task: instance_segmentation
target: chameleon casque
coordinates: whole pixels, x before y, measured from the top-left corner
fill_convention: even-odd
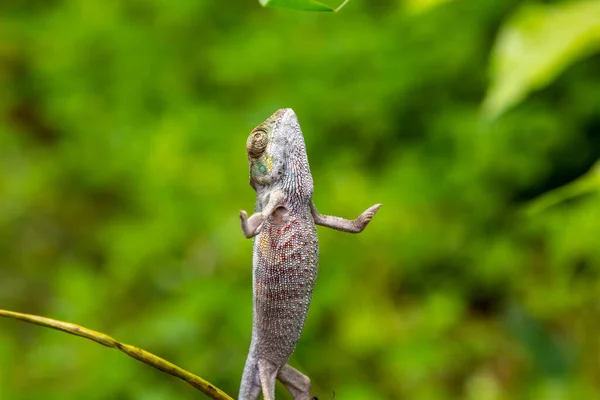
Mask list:
[[[242,230],[246,238],[254,237],[253,254],[253,323],[251,344],[243,374],[239,396],[239,400],[257,400],[262,390],[264,400],[273,400],[275,395],[275,380],[280,380],[296,400],[310,400],[311,383],[309,378],[294,368],[287,364],[303,329],[318,272],[319,251],[316,224],[347,232],[358,233],[365,228],[381,205],[377,204],[369,208],[354,220],[319,214],[312,200],[313,192],[313,182],[309,167],[303,136],[295,113],[289,108],[279,110],[252,131],[246,144],[250,170],[250,184],[256,192],[255,212],[250,218],[244,210],[240,212]]]

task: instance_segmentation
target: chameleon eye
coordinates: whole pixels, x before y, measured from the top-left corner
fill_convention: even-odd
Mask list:
[[[268,138],[266,133],[262,130],[257,130],[252,132],[248,139],[246,147],[247,147],[247,151],[250,156],[254,158],[260,157],[264,152],[267,146],[268,142]]]

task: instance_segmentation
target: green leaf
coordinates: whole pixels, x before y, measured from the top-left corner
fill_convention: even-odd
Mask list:
[[[530,202],[524,209],[525,215],[530,217],[538,214],[554,206],[576,198],[585,195],[600,191],[600,161],[597,161],[590,169],[589,171],[577,179],[565,185],[550,191],[538,197]]]
[[[272,7],[292,9],[300,10],[313,11],[321,11],[332,12],[337,11],[347,2],[345,1],[337,10],[327,5],[317,1],[313,0],[259,0],[261,4],[265,7]]]
[[[600,49],[600,0],[585,0],[554,5],[528,4],[522,7],[501,29],[492,52],[491,71],[491,83],[483,104],[483,111],[486,116],[496,118],[508,109],[524,99],[532,91],[547,86],[565,69],[571,64]]]
[[[453,0],[406,0],[404,4],[405,4],[405,8],[409,13],[414,14],[419,14],[424,13],[434,8],[439,5],[452,1]]]

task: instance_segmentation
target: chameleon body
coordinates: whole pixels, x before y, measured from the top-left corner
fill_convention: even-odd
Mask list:
[[[353,221],[319,214],[312,201],[313,191],[313,182],[309,167],[304,140],[296,115],[291,109],[280,109],[252,131],[247,141],[246,146],[250,168],[250,184],[257,192],[255,212],[250,218],[244,210],[240,212],[242,230],[246,238],[254,237],[253,256],[253,324],[251,345],[244,369],[239,396],[239,400],[257,400],[262,390],[264,400],[274,400],[275,379],[279,379],[287,388],[296,400],[310,400],[311,383],[308,377],[287,364],[303,329],[317,276],[319,252],[316,224],[354,233],[362,231],[379,208],[380,204],[373,205]]]

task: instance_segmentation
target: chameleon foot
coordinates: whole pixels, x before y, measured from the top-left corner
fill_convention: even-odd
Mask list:
[[[383,204],[375,204],[366,210],[354,221],[358,230],[360,230],[357,232],[361,232],[369,223],[382,205]]]
[[[246,238],[250,238],[256,236],[260,231],[264,222],[264,218],[262,213],[256,213],[249,217],[248,216],[246,211],[242,210],[240,213],[240,217],[241,225],[243,233]]]

